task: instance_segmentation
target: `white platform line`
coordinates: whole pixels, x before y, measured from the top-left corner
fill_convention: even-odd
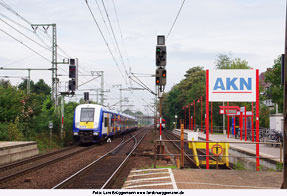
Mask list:
[[[134,172],[132,173],[138,172],[149,171],[153,171],[164,170],[168,170],[168,168],[156,168],[154,169],[148,169],[136,170],[132,170],[131,173]]]
[[[142,187],[157,186],[172,185],[172,183],[159,183],[157,184],[151,184],[137,185],[131,186],[123,187],[123,189],[130,189]]]
[[[169,172],[155,172],[157,173],[152,173],[138,174],[133,174],[128,177],[134,177],[143,176],[152,175],[165,174],[169,174]]]
[[[194,185],[199,184],[207,185],[218,186],[232,187],[243,188],[249,188],[264,189],[276,189],[276,187],[264,187],[252,186],[248,186],[232,185],[226,185],[220,184],[204,183],[188,182],[178,182],[176,183],[183,184],[196,184]],[[277,188],[280,189],[280,187]]]
[[[149,181],[156,180],[165,179],[169,179],[170,177],[171,176],[167,176],[163,177],[151,178],[146,178],[138,179],[130,180],[126,181],[126,183],[131,182],[131,183],[136,182],[147,181],[151,180]]]
[[[173,173],[171,169],[171,168],[168,169],[172,183],[173,187],[173,189],[178,189],[176,183]]]

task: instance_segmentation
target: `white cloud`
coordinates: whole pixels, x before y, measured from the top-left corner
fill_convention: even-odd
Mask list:
[[[263,71],[272,65],[275,58],[284,51],[285,9],[285,0],[279,0],[207,0],[201,1],[191,0],[186,2],[171,34],[167,41],[168,59],[167,69],[168,73],[168,79],[167,90],[182,79],[186,70],[193,66],[201,65],[207,68],[214,68],[215,57],[219,54],[232,52],[233,57],[239,57],[248,61],[250,65]],[[84,67],[83,72],[94,70],[105,70],[106,87],[111,88],[113,84],[124,83],[91,16],[84,0],[80,1],[76,0],[63,1],[51,0],[47,1],[39,0],[28,0],[24,2],[19,0],[12,0],[6,2],[23,16],[33,23],[57,23],[58,43],[69,55],[80,59],[80,66]],[[167,34],[182,1],[178,0],[115,0],[122,31],[129,57],[130,65],[133,72],[140,72],[153,74],[155,70],[155,54],[156,36],[160,34]],[[50,67],[51,65],[40,57],[34,56],[27,58],[33,53],[1,32],[0,31],[0,67],[20,59],[26,59],[21,62],[8,65],[12,67]],[[120,61],[99,13],[94,0],[89,0],[97,20],[122,69]],[[51,58],[51,53],[36,46],[0,21],[0,27],[34,48],[49,59]],[[112,24],[125,60],[126,58],[112,6],[112,0],[105,0]],[[46,82],[51,83],[50,74],[42,73],[32,74],[33,81],[44,77]],[[0,12],[5,14],[29,28],[25,23],[2,7],[0,7]],[[152,96],[146,92],[138,91],[134,93],[150,102]],[[154,89],[154,78],[141,78],[145,83]],[[99,80],[91,83],[88,87],[94,86],[99,87]],[[109,96],[113,97],[118,96],[118,92],[113,90]],[[136,105],[145,103],[137,98]],[[28,34],[37,40],[33,33]],[[66,66],[61,64],[62,68],[68,70]],[[85,81],[90,78],[83,78],[80,80]],[[20,82],[16,78],[13,82]],[[102,1],[98,0],[99,5]],[[68,80],[67,76],[64,80]]]

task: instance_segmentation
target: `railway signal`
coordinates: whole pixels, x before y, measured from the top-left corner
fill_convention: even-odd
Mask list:
[[[161,86],[165,86],[166,84],[166,76],[167,74],[166,69],[162,68],[158,68],[157,70],[156,68],[156,85]]]
[[[164,45],[157,45],[156,48],[156,66],[160,67],[162,66],[166,66],[166,46]]]
[[[161,71],[161,85],[166,85],[166,69],[163,68]]]
[[[84,92],[84,100],[85,102],[89,101],[89,92]]]
[[[73,91],[72,92],[76,90],[77,72],[76,59],[69,59],[69,78],[71,78],[71,80],[69,80],[69,86],[68,84],[69,91]]]
[[[69,86],[68,84],[69,91],[75,91],[76,89],[76,80],[74,79],[70,80],[69,81]]]
[[[160,85],[160,81],[161,71],[158,67],[158,69],[156,69],[156,85]]]
[[[69,68],[69,78],[75,79],[76,77],[76,66],[74,65],[70,65]]]

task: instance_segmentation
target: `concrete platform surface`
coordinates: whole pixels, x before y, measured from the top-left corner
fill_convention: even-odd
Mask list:
[[[4,164],[9,163],[15,161],[33,156],[38,154],[39,152],[37,145],[37,142],[33,141],[17,141],[9,142],[0,142],[0,164]]]
[[[261,172],[251,171],[229,170],[210,170],[188,169],[181,170],[177,169],[145,169],[141,170],[132,170],[124,185],[121,189],[280,189],[282,182],[283,178],[283,174],[280,172]]]
[[[244,138],[243,139],[243,140],[233,138],[231,134],[229,139],[228,137],[227,139],[227,135],[219,134],[209,134],[209,140],[211,141],[220,142],[241,142],[239,143],[231,143],[229,147],[236,149],[250,153],[256,156],[256,145],[254,144],[246,144]],[[259,147],[259,155],[264,158],[272,160],[279,163],[280,161],[280,148],[265,144],[260,144]],[[205,140],[206,136],[207,135],[201,132],[198,132],[198,136],[200,140],[201,139]],[[186,135],[189,132],[194,132],[186,129],[184,131]],[[179,133],[180,131],[181,130],[177,129],[173,131]],[[283,151],[282,149],[281,156],[282,161],[283,159]],[[252,142],[249,140],[247,140],[247,142]],[[185,136],[185,139],[187,139],[187,136]]]

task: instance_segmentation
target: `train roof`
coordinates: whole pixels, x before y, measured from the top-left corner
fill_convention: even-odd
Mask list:
[[[106,107],[96,104],[81,104],[76,107],[85,108],[83,107],[90,108],[95,108],[99,110],[101,110],[101,109],[106,112],[112,113],[125,117],[133,119],[136,119],[136,117],[123,113],[113,110],[110,109]]]

